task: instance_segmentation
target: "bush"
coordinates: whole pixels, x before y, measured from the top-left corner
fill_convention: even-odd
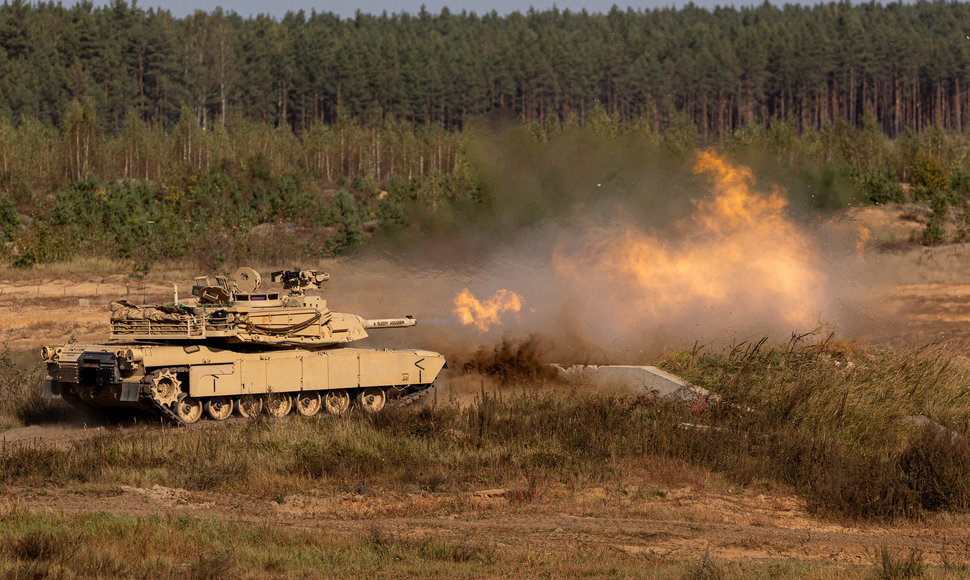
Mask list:
[[[19,255],[13,262],[13,267],[20,269],[31,269],[37,262],[36,258],[30,250],[26,250]]]
[[[327,249],[336,254],[355,249],[361,246],[364,240],[361,217],[354,197],[347,190],[341,189],[331,202],[330,211],[337,229],[336,233],[327,240],[326,245]]]
[[[12,200],[4,197],[0,199],[0,242],[4,242],[13,240],[15,235],[19,229],[20,225],[20,220],[17,214],[16,209]]]
[[[888,168],[875,168],[863,169],[850,169],[850,177],[855,188],[869,201],[876,204],[899,203],[905,202],[905,192],[899,182]]]
[[[970,171],[961,167],[954,172],[949,183],[949,189],[957,199],[965,199],[970,197]]]
[[[937,191],[933,196],[931,202],[931,216],[922,234],[922,244],[931,246],[940,245],[947,242],[947,236],[945,228],[948,219],[949,197],[944,191]]]
[[[738,349],[726,356],[684,354],[666,360],[669,369],[720,393],[730,406],[713,406],[706,422],[717,428],[673,439],[668,452],[723,472],[743,484],[763,477],[786,484],[803,496],[812,511],[856,518],[886,518],[917,516],[922,512],[946,509],[964,510],[970,503],[970,449],[963,432],[936,427],[915,432],[897,419],[930,408],[951,409],[950,398],[963,393],[964,368],[954,368],[951,354],[943,349],[897,355],[847,352],[830,346]],[[949,424],[967,424],[968,413],[964,410],[950,416]]]
[[[876,549],[870,556],[874,562],[875,577],[879,580],[904,580],[923,577],[926,568],[922,552],[914,549],[906,556],[897,557],[887,545]]]
[[[376,215],[382,228],[387,229],[399,229],[404,227],[407,223],[407,213],[401,200],[396,196],[389,194],[380,200],[377,208]]]
[[[51,408],[51,403],[41,397],[41,367],[25,369],[16,364],[7,345],[3,345],[0,349],[0,428],[18,426],[28,421],[35,421],[44,417]]]
[[[945,191],[948,185],[948,181],[942,166],[939,160],[921,151],[916,156],[909,168],[910,180],[911,184],[915,187],[922,187],[932,193],[938,191]]]

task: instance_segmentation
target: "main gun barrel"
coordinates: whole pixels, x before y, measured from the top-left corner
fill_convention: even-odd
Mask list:
[[[361,324],[365,329],[388,328],[398,328],[415,326],[417,322],[412,316],[408,315],[402,318],[382,319],[366,319],[360,318]]]

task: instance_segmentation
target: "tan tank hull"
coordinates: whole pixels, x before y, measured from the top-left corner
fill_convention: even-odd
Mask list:
[[[318,289],[330,276],[316,271],[278,271],[271,276],[281,289],[260,292],[261,276],[250,268],[239,268],[231,278],[217,277],[215,285],[208,277],[197,277],[192,299],[180,300],[175,286],[172,304],[139,306],[122,299],[111,304],[111,341],[103,344],[74,344],[44,347],[42,354],[49,370],[43,393],[50,398],[60,396],[75,405],[98,408],[139,407],[148,409],[179,423],[193,423],[205,413],[216,421],[228,418],[235,411],[248,418],[264,410],[273,416],[284,416],[293,409],[303,415],[312,415],[323,409],[336,415],[347,411],[353,401],[367,412],[379,412],[387,403],[406,403],[430,388],[446,361],[440,354],[422,350],[390,350],[339,348],[344,344],[368,337],[367,329],[407,328],[417,324],[413,318],[364,319],[358,315],[331,311],[322,297],[306,295],[306,290]]]
[[[195,345],[182,346],[172,345],[72,344],[61,348],[48,363],[48,378],[43,389],[46,397],[62,396],[72,403],[93,408],[138,407],[153,411],[180,423],[189,423],[199,419],[204,410],[212,419],[226,419],[235,411],[244,416],[258,414],[260,406],[272,415],[281,416],[293,410],[306,416],[322,410],[337,414],[345,412],[353,401],[366,411],[378,412],[387,404],[402,404],[429,389],[446,362],[439,353],[421,350],[387,350],[344,348],[321,350],[294,349],[281,351],[249,352]]]

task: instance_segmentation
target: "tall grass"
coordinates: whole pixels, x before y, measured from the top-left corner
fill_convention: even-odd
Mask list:
[[[721,394],[726,404],[713,407],[707,421],[717,429],[696,434],[679,453],[746,483],[766,479],[788,484],[806,498],[810,509],[858,518],[913,516],[925,510],[966,510],[970,505],[970,447],[967,440],[970,412],[970,367],[960,354],[940,345],[899,353],[878,351],[843,343],[826,343],[801,346],[794,340],[787,346],[771,349],[763,343],[739,347],[724,355],[675,354],[665,360],[667,368]],[[915,415],[928,417],[920,423],[905,419]]]
[[[0,431],[26,424],[60,419],[65,417],[68,411],[67,406],[58,401],[46,400],[41,397],[43,373],[42,367],[38,365],[30,368],[24,368],[16,363],[7,344],[1,344],[0,349]]]
[[[529,394],[503,398],[485,394],[470,407],[443,406],[418,410],[399,409],[373,416],[357,413],[345,418],[322,416],[306,419],[292,417],[285,421],[260,420],[207,426],[203,429],[169,429],[163,435],[120,431],[73,443],[71,449],[53,449],[37,445],[9,446],[0,453],[0,482],[106,482],[136,485],[159,484],[193,490],[233,490],[271,497],[312,487],[332,490],[339,493],[358,492],[371,486],[402,491],[456,491],[488,484],[513,484],[536,472],[565,481],[577,477],[596,482],[613,481],[623,469],[623,461],[633,461],[659,445],[655,419],[673,426],[677,412],[673,408],[645,406],[631,399],[589,397],[575,393],[571,396]]]

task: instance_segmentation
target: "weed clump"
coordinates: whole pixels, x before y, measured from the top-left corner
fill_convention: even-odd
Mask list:
[[[923,554],[918,550],[912,550],[906,556],[896,555],[888,546],[884,545],[873,550],[870,556],[874,563],[875,578],[882,580],[905,580],[923,577],[926,567]]]
[[[699,561],[688,565],[686,570],[682,577],[685,580],[720,580],[725,577],[724,571],[715,561],[711,559],[708,552],[705,552],[704,557]]]
[[[42,560],[50,560],[62,551],[63,544],[49,532],[34,531],[17,538],[7,540],[7,551],[14,557],[23,560],[33,561]]]

